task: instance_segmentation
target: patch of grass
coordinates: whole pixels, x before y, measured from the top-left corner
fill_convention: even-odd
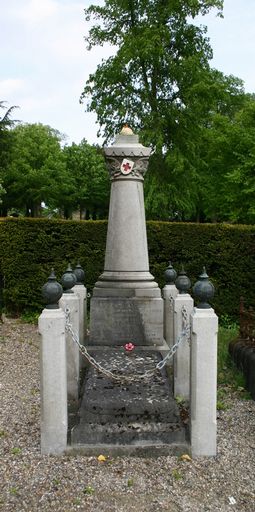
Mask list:
[[[8,433],[4,430],[0,430],[0,437],[7,437]]]
[[[21,315],[20,318],[21,322],[26,323],[28,323],[37,324],[38,320],[40,314],[38,312],[34,312],[25,310]]]
[[[228,409],[230,407],[225,403],[223,402],[225,401],[217,401],[217,409],[218,411],[222,410],[224,411]]]
[[[134,484],[134,479],[133,478],[129,478],[127,481],[127,485],[128,487],[132,487]]]
[[[11,453],[14,455],[19,455],[21,452],[22,451],[21,448],[15,447],[11,449]]]
[[[90,485],[86,486],[83,490],[83,494],[88,495],[93,495],[95,491],[95,489],[91,486]]]
[[[58,486],[60,484],[60,480],[56,478],[54,478],[52,482],[54,486]]]
[[[181,479],[182,479],[183,476],[182,476],[181,472],[177,469],[173,469],[172,471],[172,475],[175,480],[177,481]]]
[[[17,487],[13,487],[15,486],[11,487],[10,488],[10,494],[15,495],[17,495],[18,491]]]

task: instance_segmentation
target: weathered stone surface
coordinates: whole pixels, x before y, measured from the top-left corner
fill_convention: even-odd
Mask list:
[[[190,400],[190,353],[189,334],[187,338],[181,342],[174,356],[174,397],[180,396],[187,400]],[[186,311],[186,320],[187,324],[190,324],[190,316],[193,311],[194,306],[194,302],[191,296],[187,293],[179,293],[174,301],[174,329],[175,343],[178,339],[181,334],[182,334],[184,329],[183,318],[183,311]]]
[[[39,331],[41,336],[40,353],[41,405],[41,454],[59,454],[63,453],[67,445],[67,386],[66,363],[65,319],[65,315],[61,309],[44,309],[39,318]]]
[[[145,218],[143,187],[143,176],[147,168],[151,149],[143,146],[139,143],[138,136],[133,134],[132,130],[126,127],[119,133],[112,147],[104,148],[112,182],[104,270],[94,287],[90,313],[90,332],[91,342],[100,345],[111,345],[122,344],[122,340],[132,338],[136,344],[149,345],[163,345],[163,303],[160,290],[149,270],[149,264]]]
[[[174,300],[178,294],[178,290],[174,284],[168,284],[163,287],[162,293],[164,301],[164,329],[163,334],[165,340],[170,349],[174,343]]]
[[[190,412],[191,420],[190,424],[191,430],[191,450],[193,456],[215,456],[217,452],[216,432],[217,428],[216,415],[217,387],[217,343],[218,319],[212,308],[208,309],[203,309],[195,308],[191,316],[191,327],[192,331],[191,348],[190,383],[191,389]]]
[[[144,382],[135,381],[136,376],[154,368],[161,357],[159,353],[154,351],[140,351],[136,348],[134,353],[129,356],[124,353],[124,349],[102,349],[99,354],[97,350],[95,357],[103,367],[110,369],[115,373],[122,373],[129,376],[134,375],[134,381],[129,384],[120,384],[105,378],[103,374],[97,372],[94,368],[90,367],[84,384],[82,405],[79,414],[81,423],[72,431],[72,444],[124,444],[155,443],[167,443],[185,442],[185,430],[180,419],[178,407],[174,401],[171,388],[166,373],[157,371],[154,375]]]
[[[97,345],[123,345],[124,342],[132,341],[136,345],[163,345],[163,302],[161,298],[147,298],[133,297],[129,298],[121,297],[92,298],[91,305],[91,309],[94,313],[91,315],[90,332],[90,343]]]
[[[79,388],[80,362],[80,357],[78,345],[74,342],[70,333],[66,333],[66,347],[67,369],[67,387],[68,399],[73,400],[78,400]],[[64,293],[60,299],[59,304],[63,311],[68,307],[70,311],[70,321],[72,325],[74,331],[80,339],[79,330],[79,300],[78,296],[74,293]]]

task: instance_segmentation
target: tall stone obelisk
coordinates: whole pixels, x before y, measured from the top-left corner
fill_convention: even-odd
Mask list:
[[[90,326],[90,343],[98,345],[121,345],[125,342],[131,341],[137,345],[161,346],[163,342],[163,302],[160,289],[149,271],[149,265],[144,203],[143,186],[144,176],[147,170],[151,149],[143,146],[130,128],[124,127],[111,147],[106,147],[104,151],[111,179],[111,191],[107,238],[104,269],[95,286],[91,303]]]

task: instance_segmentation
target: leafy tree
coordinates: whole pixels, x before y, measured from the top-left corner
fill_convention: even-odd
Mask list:
[[[6,193],[6,191],[3,186],[3,175],[10,158],[12,139],[12,135],[10,129],[14,125],[16,121],[11,118],[13,111],[18,107],[14,106],[7,108],[4,101],[0,101],[0,110],[4,111],[0,116],[0,205],[2,201],[1,197]]]
[[[230,119],[218,113],[214,115],[210,128],[205,133],[205,138],[203,142],[203,160],[206,164],[203,169],[204,183],[202,198],[204,211],[208,220],[237,222],[242,223],[254,223],[255,219],[255,117],[255,95],[246,94],[244,98],[243,104]]]
[[[50,200],[58,201],[64,190],[67,191],[72,184],[66,172],[65,163],[60,145],[61,135],[58,131],[54,130],[48,126],[40,124],[26,124],[16,126],[12,131],[13,143],[11,155],[11,160],[7,168],[4,176],[3,185],[7,192],[3,199],[3,209],[13,208],[24,209],[26,215],[36,216],[41,215],[41,202],[47,203]]]
[[[80,219],[85,218],[98,218],[105,217],[108,211],[110,183],[106,170],[105,162],[101,150],[94,146],[89,145],[85,139],[79,144],[74,143],[70,146],[64,146],[64,153],[66,161],[67,171],[74,181],[75,185],[75,189],[71,198],[73,209],[78,209],[80,213]]]
[[[188,119],[190,98],[192,97],[191,88],[200,83],[209,69],[208,61],[213,55],[205,34],[206,28],[197,26],[187,21],[199,14],[205,14],[214,6],[221,13],[223,0],[177,0],[173,1],[157,0],[106,0],[104,6],[92,5],[85,12],[87,21],[94,17],[101,22],[90,29],[89,34],[85,39],[89,48],[107,43],[117,47],[116,55],[102,62],[97,68],[96,72],[90,76],[82,95],[82,100],[89,99],[88,109],[97,113],[98,121],[107,138],[112,136],[125,120],[136,130],[142,130],[144,139],[160,149],[165,145],[170,146],[174,143],[174,133],[179,132],[178,127],[183,118]]]
[[[91,28],[87,37],[88,48],[109,43],[117,49],[115,55],[101,62],[94,73],[90,75],[81,97],[81,101],[87,101],[87,110],[96,112],[100,129],[109,140],[125,121],[139,132],[143,142],[153,146],[154,154],[150,162],[150,170],[145,181],[145,201],[148,218],[191,220],[214,219],[213,195],[217,196],[217,188],[213,185],[225,175],[211,165],[208,147],[210,140],[218,138],[215,131],[219,117],[227,127],[243,106],[245,97],[242,81],[210,68],[212,53],[205,27],[195,25],[192,20],[199,14],[206,14],[212,8],[216,8],[221,16],[223,0],[176,0],[172,1],[152,0],[106,0],[103,6],[93,5],[85,10],[87,20],[96,19],[97,23]]]

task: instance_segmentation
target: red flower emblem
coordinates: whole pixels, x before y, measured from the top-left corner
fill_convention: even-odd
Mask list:
[[[129,342],[130,343],[126,343],[124,346],[124,347],[127,352],[132,352],[130,351],[134,350],[135,346],[133,343]]]

